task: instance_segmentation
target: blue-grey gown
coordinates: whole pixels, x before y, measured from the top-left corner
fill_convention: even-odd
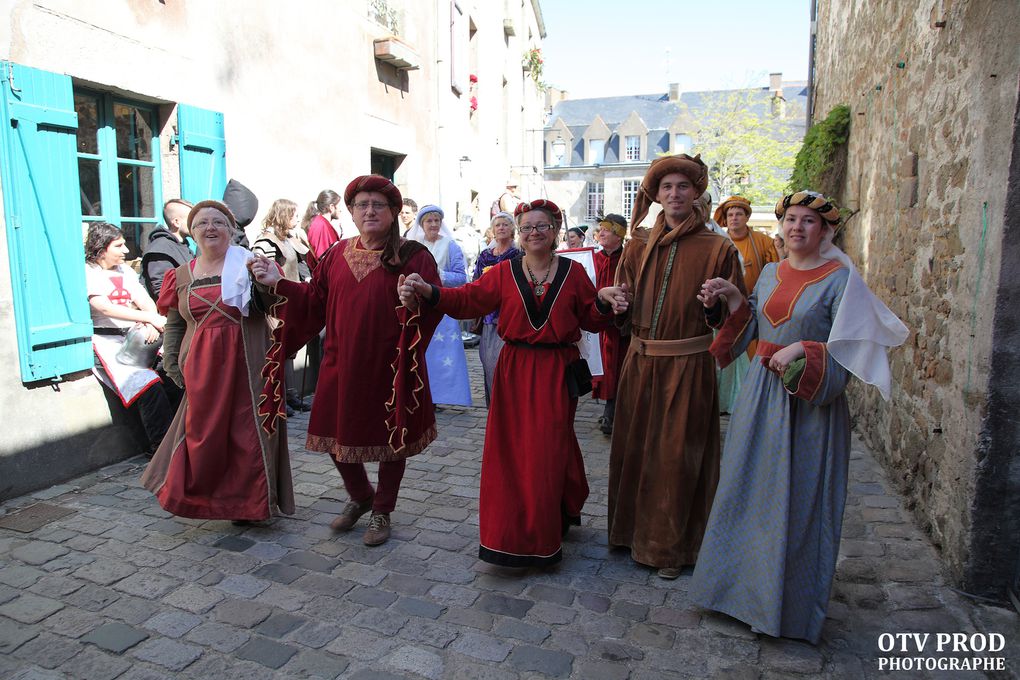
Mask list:
[[[849,416],[844,390],[850,374],[828,354],[825,346],[849,273],[836,262],[805,273],[793,269],[786,262],[767,265],[745,307],[725,321],[712,350],[722,364],[745,351],[751,338],[759,337],[758,356],[754,357],[735,405],[722,457],[720,481],[690,588],[694,603],[732,616],[769,635],[805,639],[816,644],[822,632],[837,558],[846,493],[850,444]],[[787,390],[779,376],[765,367],[761,358],[797,341],[805,341],[807,365],[794,394]]]

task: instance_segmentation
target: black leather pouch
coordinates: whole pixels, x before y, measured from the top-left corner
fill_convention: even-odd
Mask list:
[[[566,369],[566,380],[568,393],[571,398],[576,399],[589,393],[592,391],[592,376],[586,360],[582,358],[569,363]]]

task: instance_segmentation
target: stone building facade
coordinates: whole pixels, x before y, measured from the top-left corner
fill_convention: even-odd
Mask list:
[[[407,197],[444,206],[450,223],[466,220],[502,192],[512,172],[526,193],[540,188],[544,95],[522,65],[523,54],[540,47],[545,30],[538,0],[524,2],[379,0],[275,2],[269,0],[77,2],[73,0],[9,0],[1,3],[0,50],[8,134],[0,140],[0,189],[0,409],[11,424],[0,436],[0,499],[53,483],[138,452],[129,414],[108,401],[91,371],[91,326],[84,295],[81,222],[102,219],[126,228],[135,255],[160,219],[162,201],[184,194],[187,199],[220,198],[227,177],[237,178],[257,194],[262,214],[276,198],[290,198],[303,207],[324,188],[341,191],[352,177],[372,171],[390,175]],[[19,166],[19,152],[34,144],[35,131],[45,131],[70,157],[59,162],[42,151],[28,166]],[[194,176],[181,156],[193,147],[191,140],[210,151],[209,176]],[[48,324],[33,317],[33,310],[58,310],[66,304],[74,324]],[[44,354],[73,344],[75,360],[42,367]],[[187,116],[193,113],[209,124],[196,135]],[[57,250],[67,258],[59,265],[46,264]],[[78,327],[75,337],[58,335],[58,328]],[[344,215],[345,234],[354,232],[350,216]],[[23,205],[34,190],[38,206]]]
[[[772,73],[767,87],[726,90],[681,92],[678,84],[671,84],[667,92],[644,95],[628,95],[572,99],[564,91],[549,91],[550,112],[544,132],[545,188],[548,197],[563,209],[568,225],[594,225],[597,213],[619,213],[629,220],[641,180],[650,165],[658,156],[700,152],[711,169],[709,189],[716,203],[722,194],[744,193],[763,182],[749,168],[762,172],[760,161],[748,159],[748,171],[738,178],[726,177],[706,140],[698,136],[714,135],[726,122],[729,110],[739,106],[764,122],[759,132],[785,147],[790,162],[805,132],[807,89],[805,82],[783,82],[781,73]],[[760,210],[753,217],[752,226],[774,228],[775,220],[767,210],[763,221]],[[647,225],[654,221],[659,209],[655,203],[646,218]],[[734,158],[722,163],[729,168],[735,167]]]
[[[815,26],[812,93],[813,117],[819,121],[838,103],[852,107],[846,178],[838,197],[853,213],[845,225],[845,246],[871,287],[912,330],[906,345],[890,353],[894,385],[892,400],[884,403],[876,389],[852,387],[852,405],[857,427],[901,484],[908,506],[942,552],[951,576],[967,590],[1004,599],[1020,563],[1020,432],[1014,412],[1020,396],[1020,246],[1020,156],[1017,131],[1018,75],[1020,71],[1020,4],[969,0],[909,0],[893,3],[863,0],[856,2],[818,2]]]

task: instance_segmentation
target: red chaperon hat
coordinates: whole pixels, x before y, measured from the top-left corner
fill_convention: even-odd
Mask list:
[[[532,210],[539,209],[544,210],[550,213],[557,228],[563,225],[563,216],[561,211],[555,203],[546,199],[537,199],[530,202],[523,202],[518,205],[514,212],[514,217],[519,220],[521,215]]]
[[[356,195],[360,192],[377,192],[385,195],[388,199],[390,205],[396,207],[402,207],[402,197],[398,188],[388,179],[379,175],[364,175],[356,178],[349,183],[344,193],[344,201],[348,207],[352,205]]]

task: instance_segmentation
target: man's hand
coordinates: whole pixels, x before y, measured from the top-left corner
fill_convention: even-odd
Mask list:
[[[398,279],[398,295],[403,306],[412,311],[417,310],[419,305],[419,296],[428,296],[432,294],[432,289],[431,285],[424,281],[420,275],[415,273],[406,276],[400,275]]]
[[[271,288],[282,278],[282,273],[277,264],[260,253],[255,253],[254,257],[248,261],[248,266],[249,270],[257,282]]]
[[[697,298],[702,303],[705,308],[713,308],[718,301],[720,297],[725,297],[728,308],[730,313],[735,313],[740,307],[743,297],[738,288],[732,283],[725,279],[716,277],[705,281]]]
[[[619,286],[602,288],[598,292],[598,297],[602,302],[611,306],[613,313],[618,315],[624,313],[628,310],[632,296],[629,292],[627,284],[622,284]]]

